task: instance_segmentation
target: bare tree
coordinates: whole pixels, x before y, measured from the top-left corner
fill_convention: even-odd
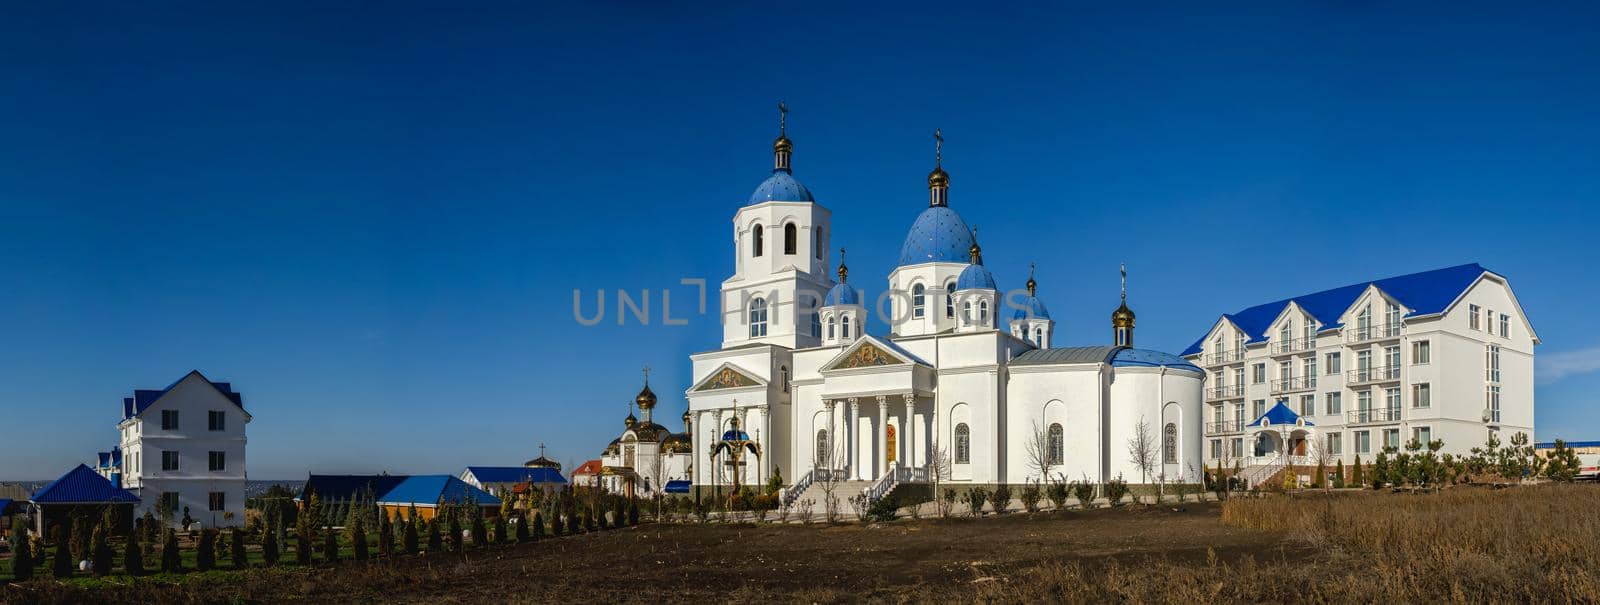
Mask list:
[[[1027,466],[1039,475],[1041,486],[1049,481],[1050,469],[1056,462],[1053,455],[1048,429],[1042,427],[1035,421],[1032,432],[1024,439]]]
[[[1141,483],[1148,484],[1148,478],[1155,468],[1158,451],[1156,439],[1146,418],[1141,415],[1134,425],[1134,435],[1128,442],[1129,462],[1135,465],[1141,472]]]
[[[1333,470],[1332,464],[1334,463],[1335,457],[1331,452],[1327,444],[1326,435],[1321,439],[1313,439],[1310,444],[1313,459],[1322,471],[1322,485],[1324,492],[1330,492],[1332,483],[1331,478],[1327,474]]]
[[[833,468],[833,461],[844,460],[845,452],[842,440],[835,439],[830,430],[827,450],[819,449],[814,452],[812,485],[817,486],[823,495],[823,508],[826,522],[831,524],[837,521],[841,503],[836,492],[845,479],[844,473],[838,471]],[[802,494],[796,494],[797,498]]]
[[[655,505],[656,519],[661,519],[664,489],[664,485],[667,478],[666,448],[663,444],[658,446],[652,462],[646,466],[647,478],[651,485],[651,495]]]
[[[947,446],[946,446],[936,438],[930,444],[930,451],[931,455],[927,467],[928,479],[931,485],[933,498],[939,515],[943,517],[948,517],[955,500],[944,500],[940,491],[942,483],[951,478],[953,471],[953,463],[951,454]]]

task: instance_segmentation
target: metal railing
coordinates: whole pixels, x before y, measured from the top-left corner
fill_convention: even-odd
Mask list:
[[[1210,400],[1214,400],[1236,398],[1240,398],[1244,396],[1244,385],[1226,385],[1214,387],[1206,389],[1206,399]]]
[[[1211,435],[1241,432],[1243,427],[1243,421],[1237,420],[1232,421],[1210,422],[1205,424],[1205,430],[1206,434]]]
[[[1272,345],[1272,350],[1273,354],[1279,355],[1296,353],[1311,350],[1315,348],[1315,338],[1299,338],[1289,340],[1275,339]]]
[[[1402,329],[1401,322],[1370,325],[1363,327],[1357,326],[1345,328],[1346,343],[1356,343],[1377,340],[1396,338],[1400,336]]]
[[[1315,389],[1317,385],[1317,377],[1313,375],[1311,376],[1300,376],[1292,377],[1286,380],[1280,379],[1272,381],[1271,388],[1271,392],[1275,394]]]
[[[901,475],[899,461],[890,463],[888,471],[863,490],[868,504],[874,503],[890,492],[898,482]]]
[[[1354,384],[1393,381],[1400,381],[1400,372],[1401,366],[1393,365],[1354,369],[1347,372],[1347,384]]]
[[[815,481],[838,480],[844,480],[845,471],[836,469],[815,468],[802,476],[795,484],[781,491],[780,497],[783,504],[792,505]]]
[[[1402,407],[1359,410],[1352,410],[1347,412],[1347,424],[1366,424],[1400,422],[1402,414]]]
[[[1212,366],[1226,364],[1243,360],[1245,351],[1242,349],[1223,350],[1204,356],[1204,365]]]

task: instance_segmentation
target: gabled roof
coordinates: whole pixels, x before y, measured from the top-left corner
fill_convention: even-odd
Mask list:
[[[162,397],[190,376],[195,375],[213,387],[221,394],[243,410],[242,395],[231,390],[231,384],[226,382],[212,382],[197,370],[192,371],[160,390],[151,390],[139,389],[134,391],[134,396],[123,399],[123,409],[124,419],[132,418],[141,414]]]
[[[37,504],[93,504],[116,503],[138,503],[139,498],[126,490],[117,487],[104,477],[86,465],[81,464],[33,494],[31,501]]]
[[[349,500],[368,497],[369,493],[373,497],[381,496],[405,479],[405,476],[385,475],[314,475],[309,475],[296,500],[302,500],[312,493],[325,502],[330,499]]]
[[[480,489],[474,487],[451,475],[419,475],[406,477],[398,484],[376,498],[379,504],[398,505],[436,506],[442,503],[457,504],[464,504],[469,496],[480,506],[497,506],[502,503],[498,498]]]
[[[891,340],[863,333],[858,339],[842,350],[831,359],[821,365],[823,371],[848,368],[887,365],[913,364],[931,367],[928,363]],[[885,359],[874,351],[857,354],[868,346],[889,354],[889,359]]]
[[[767,381],[747,370],[731,362],[724,362],[698,382],[691,386],[687,393],[725,389],[758,387],[767,385]]]
[[[1279,400],[1270,408],[1246,427],[1289,425],[1295,425],[1302,421],[1301,415],[1295,412],[1286,404],[1286,400]],[[1315,426],[1311,421],[1303,421],[1303,426]],[[1265,419],[1266,423],[1262,424]]]
[[[1444,312],[1488,270],[1475,263],[1358,283],[1255,306],[1222,317],[1232,322],[1248,335],[1248,343],[1266,341],[1268,329],[1290,302],[1296,303],[1306,312],[1320,322],[1324,330],[1340,327],[1339,318],[1370,286],[1374,286],[1413,311],[1407,316],[1425,316]],[[1183,352],[1184,357],[1198,353],[1202,350],[1204,335]]]
[[[566,480],[556,469],[545,467],[510,467],[488,466],[470,466],[465,469],[480,483],[520,483],[525,482],[566,484]]]
[[[596,459],[586,461],[571,472],[574,476],[581,475],[597,475],[603,466],[601,460]]]

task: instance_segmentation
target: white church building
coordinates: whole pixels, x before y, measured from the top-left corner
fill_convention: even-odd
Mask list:
[[[1134,315],[1125,302],[1114,311],[1106,345],[1058,347],[1053,337],[1054,324],[1031,276],[1023,290],[1003,291],[987,269],[974,232],[951,205],[949,176],[938,161],[928,177],[927,204],[909,220],[896,268],[886,277],[893,319],[887,334],[866,333],[869,302],[849,282],[842,251],[836,268],[831,257],[831,213],[792,175],[792,143],[779,129],[772,172],[733,217],[733,274],[721,283],[721,348],[692,355],[693,381],[687,393],[694,456],[693,481],[697,489],[762,484],[777,467],[797,494],[820,472],[840,473],[880,496],[900,483],[925,481],[934,456],[949,459],[949,482],[973,485],[1052,480],[1140,480],[1140,469],[1129,461],[1128,444],[1140,427],[1156,450],[1154,472],[1170,480],[1196,480],[1202,464],[1202,369],[1178,355],[1133,348]]]

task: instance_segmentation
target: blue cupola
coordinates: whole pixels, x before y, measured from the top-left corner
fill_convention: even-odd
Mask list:
[[[792,141],[786,137],[786,105],[780,102],[780,136],[773,142],[774,156],[774,165],[771,176],[764,180],[752,194],[749,200],[750,205],[771,201],[813,202],[814,198],[807,188],[792,176],[791,160],[792,154]]]
[[[948,206],[949,175],[942,168],[942,135],[936,131],[936,168],[928,175],[929,206],[916,218],[903,243],[898,266],[935,262],[965,263],[974,239],[972,231],[960,216]]]
[[[855,288],[847,284],[848,268],[844,261],[845,249],[840,248],[840,264],[837,270],[838,284],[829,290],[824,299],[824,306],[857,305],[861,304],[860,292]]]
[[[981,289],[990,290],[997,290],[996,283],[992,275],[982,264],[981,249],[974,240],[969,249],[969,259],[971,264],[964,269],[959,275],[956,282],[956,291]]]
[[[1033,319],[1050,319],[1048,310],[1036,294],[1037,283],[1032,274],[1032,267],[1030,267],[1030,277],[1026,284],[1028,295],[1019,302],[1017,309],[1014,313],[1012,319],[1016,320]]]

